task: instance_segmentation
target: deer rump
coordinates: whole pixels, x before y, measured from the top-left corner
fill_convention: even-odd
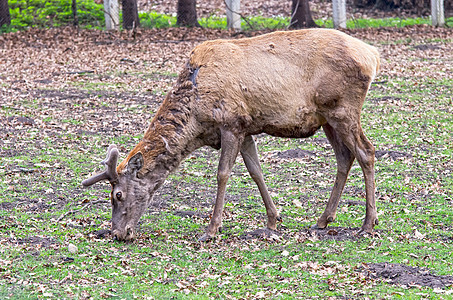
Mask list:
[[[155,192],[167,177],[189,153],[200,147],[207,145],[221,150],[217,178],[218,185],[216,199],[212,217],[205,233],[199,240],[205,241],[213,237],[220,228],[227,182],[237,155],[240,153],[251,176],[257,185],[266,207],[268,229],[275,230],[279,214],[267,190],[261,169],[253,136],[260,133],[266,133],[274,136],[299,138],[311,136],[322,126],[334,150],[337,160],[337,177],[325,210],[314,226],[324,228],[335,219],[338,203],[353,162],[356,158],[363,171],[366,194],[366,215],[361,230],[370,233],[378,222],[375,203],[374,162],[374,147],[364,135],[360,122],[360,113],[369,87],[379,68],[379,54],[375,48],[336,30],[320,29],[295,31],[276,32],[252,38],[233,40],[218,40],[204,42],[193,50],[174,87],[157,111],[142,139],[116,169],[117,150],[114,146],[110,147],[105,161],[106,171],[82,182],[87,186],[106,179],[112,184],[112,233],[120,240],[133,239],[138,220],[151,200]]]

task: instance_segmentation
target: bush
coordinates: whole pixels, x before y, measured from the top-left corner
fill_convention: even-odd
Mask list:
[[[54,27],[71,24],[73,20],[72,15],[71,0],[53,0],[49,1],[39,0],[29,0],[25,1],[15,0],[9,0],[9,4],[11,16],[11,26],[16,29],[20,29],[26,27]],[[77,0],[77,12],[80,25],[86,27],[98,27],[103,26],[104,22],[103,4],[98,4],[91,0]]]

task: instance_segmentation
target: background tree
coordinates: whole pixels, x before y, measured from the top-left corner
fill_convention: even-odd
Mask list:
[[[194,27],[200,27],[200,26],[197,20],[196,5],[196,0],[178,0],[177,5],[177,25],[181,26]]]
[[[126,29],[133,29],[140,26],[139,18],[138,15],[137,0],[122,0],[123,12],[123,28]]]
[[[8,5],[8,1],[6,0],[0,0],[0,27],[4,25],[10,25],[11,23],[11,18]]]
[[[298,28],[304,28],[319,27],[314,21],[311,15],[311,12],[309,6],[309,1],[307,0],[292,0],[292,16],[289,28],[297,29]]]
[[[76,0],[72,0],[72,10],[73,20],[73,24],[74,26],[78,26],[78,22],[77,7],[77,2]]]

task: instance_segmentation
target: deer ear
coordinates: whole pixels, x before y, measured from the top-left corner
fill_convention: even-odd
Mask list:
[[[127,166],[127,169],[128,173],[132,173],[132,174],[137,172],[143,167],[144,161],[143,156],[141,152],[139,152],[137,153],[129,159]]]

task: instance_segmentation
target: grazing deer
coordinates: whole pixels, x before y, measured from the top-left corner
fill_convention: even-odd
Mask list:
[[[114,145],[110,146],[105,162],[107,170],[82,182],[85,187],[102,180],[109,180],[112,186],[111,196],[112,210],[112,233],[118,240],[129,240],[134,238],[137,222],[152,199],[154,194],[171,172],[175,170],[183,159],[196,149],[206,145],[221,150],[217,176],[218,183],[216,200],[210,223],[205,233],[199,240],[205,241],[213,237],[220,228],[227,182],[239,151],[251,176],[257,185],[264,202],[267,214],[267,228],[275,230],[279,215],[266,187],[259,161],[253,135],[264,133],[274,136],[292,138],[305,138],[311,136],[322,126],[335,152],[337,163],[337,177],[326,208],[314,227],[324,228],[335,219],[338,203],[354,159],[358,160],[364,174],[366,194],[366,215],[361,231],[372,232],[374,225],[378,223],[375,202],[374,157],[375,149],[363,133],[360,122],[361,109],[369,87],[379,68],[379,54],[377,50],[361,41],[336,30],[324,29],[309,29],[296,31],[276,32],[255,37],[235,40],[217,40],[204,42],[192,51],[188,62],[181,72],[174,88],[166,97],[150,124],[141,141],[117,167],[118,151]]]

